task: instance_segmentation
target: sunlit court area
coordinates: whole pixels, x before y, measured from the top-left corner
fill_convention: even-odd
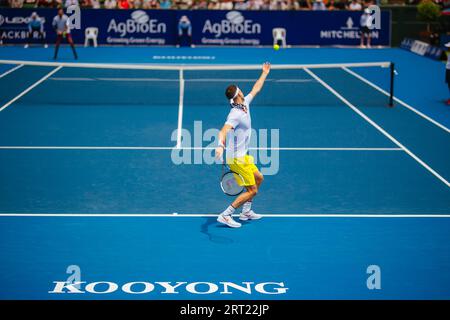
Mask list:
[[[448,1],[240,0],[0,0],[0,300],[148,300],[243,301],[254,304],[262,316],[271,311],[257,301],[288,300],[446,300],[450,298],[450,68],[450,12]],[[199,315],[202,309],[173,309],[180,315]],[[211,318],[226,314],[226,308],[214,308]],[[242,315],[242,310],[230,309],[233,315]]]

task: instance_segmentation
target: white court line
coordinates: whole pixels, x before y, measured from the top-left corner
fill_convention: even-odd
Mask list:
[[[0,112],[7,108],[9,106],[16,101],[36,87],[62,68],[62,66],[60,66],[54,69],[46,75],[36,82],[14,98],[5,104],[0,108]]]
[[[176,147],[179,149],[181,145],[182,133],[183,112],[184,89],[184,79],[183,70],[181,69],[180,68],[179,73],[179,102],[178,118],[177,133],[177,140]]]
[[[116,78],[94,77],[52,77],[48,80],[59,81],[101,81],[136,82],[179,82],[179,79],[155,78]],[[215,78],[202,78],[188,79],[184,78],[183,80],[186,82],[250,82],[254,83],[255,79],[237,79]],[[300,83],[315,82],[315,79],[267,79],[266,82],[292,83]]]
[[[53,214],[47,213],[0,213],[0,217],[97,217],[104,218],[108,217],[141,218],[156,218],[160,217],[175,218],[194,218],[213,217],[217,217],[219,214],[139,214],[115,214],[107,213],[103,214],[79,213],[57,213]],[[266,218],[450,218],[450,214],[261,214]]]
[[[380,126],[371,119],[365,114],[352,104],[325,82],[315,74],[311,71],[305,67],[305,71],[309,74],[349,107],[379,131],[398,146],[401,148],[410,156],[431,173],[437,178],[443,182],[447,187],[450,187],[450,182],[449,182],[433,169],[403,145],[391,135],[387,132]]]
[[[134,82],[177,82],[180,80],[178,79],[156,78],[111,78],[81,77],[53,77],[48,80],[59,81],[110,81],[127,82],[125,81]]]
[[[21,64],[17,66],[11,69],[10,69],[2,74],[0,75],[0,79],[13,72],[24,66],[24,64]]]
[[[414,112],[425,119],[442,129],[448,133],[450,133],[450,129],[433,119],[416,109],[403,101],[399,99],[394,96],[394,100],[408,109]],[[381,88],[362,76],[351,70],[346,67],[342,67],[342,69],[349,73],[370,86],[379,91],[387,96],[391,95],[386,91]]]
[[[77,77],[52,77],[48,79],[54,81],[93,81],[97,80],[95,78]]]
[[[216,147],[162,147],[128,146],[0,146],[0,149],[5,150],[80,150],[170,150],[174,149],[181,150],[214,150]],[[249,150],[286,151],[404,151],[400,148],[358,148],[352,147],[344,148],[310,147],[276,147],[272,148],[260,147],[249,148]]]

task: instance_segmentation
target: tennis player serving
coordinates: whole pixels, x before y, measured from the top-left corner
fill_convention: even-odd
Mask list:
[[[259,93],[270,71],[270,63],[263,64],[261,76],[254,85],[250,93],[245,96],[238,86],[233,84],[227,87],[225,94],[229,100],[231,107],[229,114],[225,123],[218,136],[219,145],[215,151],[217,159],[223,159],[224,150],[227,149],[226,162],[231,170],[242,178],[237,180],[238,184],[244,186],[246,191],[240,194],[232,203],[228,208],[219,215],[217,221],[233,228],[237,228],[242,227],[240,223],[234,220],[232,216],[237,208],[242,207],[242,211],[238,219],[243,221],[260,219],[262,216],[254,212],[251,208],[253,198],[257,195],[259,187],[263,180],[263,176],[254,163],[253,157],[248,154],[251,132],[251,127],[250,104],[255,96]],[[226,148],[227,140],[227,134],[233,129],[233,140],[228,142],[228,148]]]

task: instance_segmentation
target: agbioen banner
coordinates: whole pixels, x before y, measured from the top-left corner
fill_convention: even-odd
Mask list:
[[[286,29],[286,41],[288,45],[359,45],[361,12],[339,11],[213,11],[196,10],[191,11],[175,10],[130,10],[82,9],[81,14],[81,29],[71,31],[76,43],[84,43],[84,30],[88,27],[95,27],[99,29],[98,44],[119,45],[175,45],[177,40],[178,22],[182,16],[187,16],[192,24],[192,39],[195,45],[244,45],[248,46],[273,44],[273,28],[282,28]],[[22,43],[26,41],[27,35],[27,24],[32,11],[36,11],[44,20],[44,27],[47,41],[51,43],[56,39],[51,26],[52,19],[56,14],[56,10],[50,9],[0,9],[0,37],[4,43]],[[380,27],[371,31],[373,45],[390,45],[391,20],[389,11],[382,11],[378,18]]]

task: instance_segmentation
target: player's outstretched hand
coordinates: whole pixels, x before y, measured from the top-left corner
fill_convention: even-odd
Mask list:
[[[216,159],[221,160],[222,160],[223,155],[223,151],[224,151],[223,147],[220,146],[215,149],[215,153]]]
[[[269,62],[265,62],[263,65],[262,70],[263,68],[263,73],[268,74],[269,74],[270,70],[270,66],[271,66]]]

